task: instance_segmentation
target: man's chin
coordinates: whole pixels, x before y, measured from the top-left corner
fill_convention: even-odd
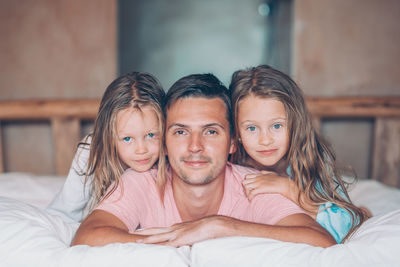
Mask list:
[[[182,181],[183,181],[187,184],[195,186],[199,186],[206,185],[210,183],[215,179],[214,176],[210,175],[203,175],[199,176],[195,175],[190,175],[190,174],[188,175],[184,175],[180,176]]]

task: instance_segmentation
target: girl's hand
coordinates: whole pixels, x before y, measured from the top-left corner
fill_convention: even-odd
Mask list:
[[[273,172],[261,171],[261,173],[255,174],[248,174],[243,182],[244,189],[247,196],[250,201],[258,194],[269,193],[275,193],[280,194],[292,200],[293,193],[298,194],[298,190],[296,190],[294,183],[287,177],[283,177]]]
[[[256,195],[264,193],[275,193],[280,194],[292,201],[302,208],[310,216],[315,219],[317,215],[318,211],[318,205],[315,205],[312,201],[308,199],[302,191],[298,187],[295,182],[287,177],[283,177],[273,172],[263,171],[258,174],[248,174],[243,182],[243,185],[245,189],[245,192],[250,202]]]

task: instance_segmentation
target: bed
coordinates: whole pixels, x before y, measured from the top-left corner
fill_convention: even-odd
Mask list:
[[[209,240],[197,243],[191,247],[187,246],[176,248],[155,245],[135,244],[111,244],[103,247],[69,246],[75,232],[80,224],[64,222],[60,217],[46,213],[44,208],[62,186],[65,179],[65,171],[69,166],[61,161],[62,155],[73,155],[76,140],[79,140],[79,121],[83,119],[93,119],[97,111],[98,100],[57,100],[0,102],[0,120],[28,120],[47,119],[51,122],[55,140],[57,174],[40,175],[31,173],[6,172],[0,174],[0,266],[240,266],[400,266],[400,258],[398,254],[400,247],[400,191],[398,182],[399,162],[398,156],[386,157],[385,154],[398,155],[400,135],[399,127],[400,109],[400,97],[373,97],[357,98],[308,98],[307,102],[317,125],[324,118],[370,117],[374,119],[376,131],[375,136],[372,175],[369,179],[360,179],[350,187],[350,196],[357,205],[366,206],[374,215],[360,227],[347,242],[324,249],[303,244],[291,243],[262,238],[232,237]],[[2,152],[0,147],[0,170],[3,170]]]

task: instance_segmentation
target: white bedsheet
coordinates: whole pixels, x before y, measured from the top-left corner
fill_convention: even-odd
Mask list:
[[[41,209],[25,203],[9,198],[0,197],[0,266],[8,267],[19,266],[23,267],[32,266],[69,266],[73,267],[78,266],[178,266],[188,266],[189,250],[188,246],[177,249],[171,247],[140,244],[113,244],[102,247],[79,246],[71,247],[69,245],[78,226],[78,223],[67,224],[60,217],[51,215]]]
[[[12,172],[10,173],[4,173],[0,174],[0,196],[7,197],[23,201],[24,202],[42,208],[46,207],[51,201],[55,195],[61,188],[65,181],[65,176],[36,175],[28,173],[22,173]]]
[[[190,248],[186,246],[177,249],[163,246],[139,244],[112,244],[102,247],[92,247],[84,246],[68,247],[79,224],[67,224],[58,217],[48,214],[41,208],[48,204],[55,193],[63,184],[63,177],[39,177],[27,174],[2,174],[0,178],[0,201],[0,267],[25,266],[178,266],[305,266],[400,266],[400,190],[391,188],[374,181],[360,181],[351,192],[354,201],[369,208],[375,216],[361,226],[348,242],[325,249],[302,244],[289,243],[260,238],[234,237],[210,240],[198,243]],[[26,193],[21,193],[21,185]],[[41,196],[34,196],[37,192]]]

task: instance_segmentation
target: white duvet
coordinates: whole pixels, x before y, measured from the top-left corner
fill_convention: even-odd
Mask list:
[[[94,247],[82,246],[68,247],[79,224],[66,224],[61,218],[47,213],[40,208],[30,205],[25,202],[6,197],[0,197],[0,267],[27,266],[182,266],[329,266],[335,267],[342,266],[400,266],[400,191],[386,187],[374,181],[367,181],[361,186],[370,190],[367,192],[358,186],[352,191],[355,201],[370,208],[375,216],[364,223],[351,238],[348,242],[325,249],[302,244],[288,243],[274,240],[259,238],[233,237],[210,240],[195,244],[191,248],[187,247],[175,248],[155,245],[135,244],[112,244],[102,247]]]

